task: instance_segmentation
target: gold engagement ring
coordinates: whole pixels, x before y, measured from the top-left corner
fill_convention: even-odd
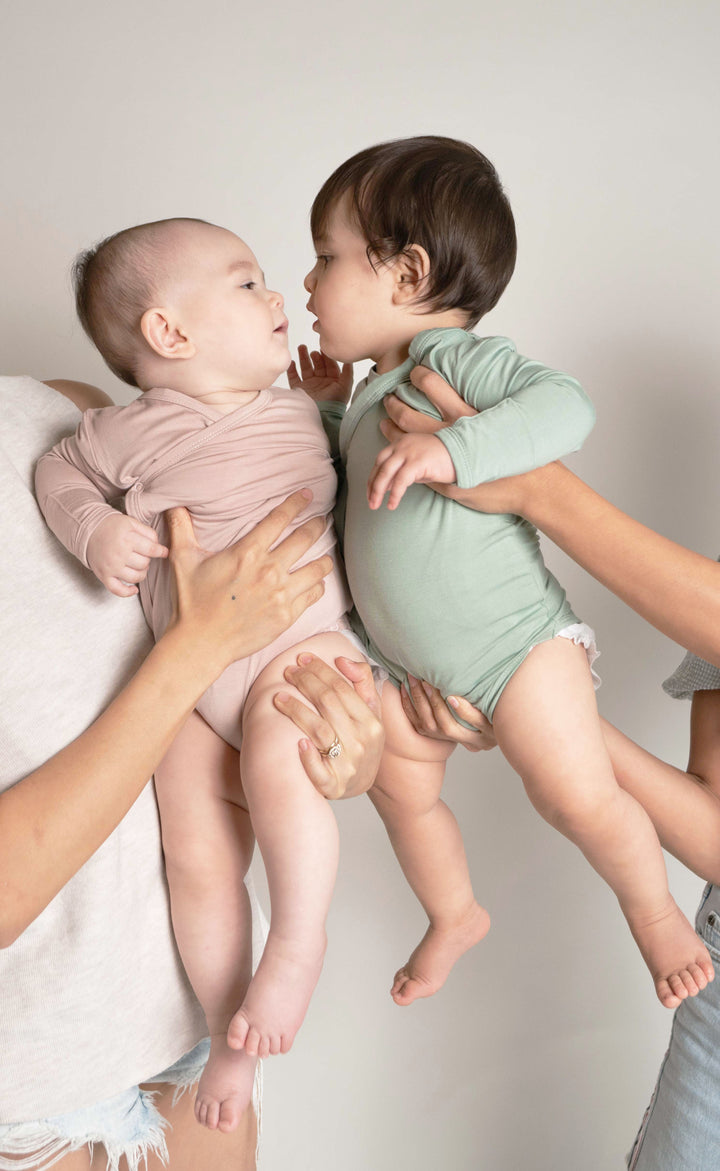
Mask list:
[[[342,746],[337,736],[333,740],[330,746],[326,749],[319,749],[321,755],[335,759],[342,753]]]

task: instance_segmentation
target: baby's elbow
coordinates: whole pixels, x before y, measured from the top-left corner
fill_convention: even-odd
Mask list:
[[[579,450],[594,428],[596,421],[596,410],[592,401],[579,384],[572,379],[571,385],[572,397],[572,405],[571,410],[575,442],[574,450]]]

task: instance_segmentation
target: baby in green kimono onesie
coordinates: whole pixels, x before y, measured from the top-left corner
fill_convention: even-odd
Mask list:
[[[707,951],[670,895],[660,844],[642,806],[617,785],[600,726],[591,675],[594,635],[574,614],[561,587],[542,562],[536,531],[518,516],[483,516],[433,491],[432,482],[467,487],[543,465],[579,448],[595,422],[593,407],[575,380],[519,356],[507,338],[479,338],[468,331],[497,302],[514,269],[516,242],[512,212],[493,165],[473,147],[450,138],[426,137],[385,143],[361,152],[335,170],[314,200],[311,224],[318,259],[305,281],[321,349],[289,369],[291,386],[302,387],[318,400],[337,400],[322,409],[331,422],[343,414],[350,372],[337,365],[371,358],[376,366],[357,390],[339,428],[339,451],[346,473],[338,510],[349,582],[369,653],[386,668],[397,687],[409,676],[428,680],[446,695],[463,696],[493,720],[496,739],[541,814],[574,842],[615,892],[664,1005],[671,1008],[706,985],[714,971]],[[488,929],[471,889],[465,857],[453,817],[440,798],[445,761],[415,771],[393,751],[392,732],[372,796],[408,880],[430,917],[429,931],[394,980],[393,997],[401,1005],[437,990],[459,955]],[[425,413],[438,415],[408,377],[419,363],[442,374],[475,411],[435,434],[408,434],[387,444],[383,398],[391,392]]]

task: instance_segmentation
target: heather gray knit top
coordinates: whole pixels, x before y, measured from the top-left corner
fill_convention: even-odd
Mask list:
[[[154,792],[149,784],[119,826],[14,944],[0,952],[0,1123],[29,1121],[59,1114],[105,1099],[168,1067],[204,1035],[204,1021],[180,964],[171,929]],[[78,425],[79,413],[71,402],[32,378],[0,378],[0,476],[3,573],[0,582],[0,641],[3,657],[0,704],[0,791],[19,781],[89,726],[150,649],[149,636],[138,601],[113,597],[59,543],[45,525],[30,488],[36,458]]]

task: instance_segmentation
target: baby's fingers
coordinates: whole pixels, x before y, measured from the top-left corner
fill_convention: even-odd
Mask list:
[[[137,521],[133,521],[133,552],[149,557],[159,557],[164,558],[168,556],[169,549],[159,542],[154,529]]]
[[[133,539],[131,556],[137,557],[139,556],[147,559],[156,558],[167,558],[169,551],[167,547],[159,543],[154,533],[152,538],[142,535],[138,535]]]
[[[313,364],[311,360],[308,348],[304,345],[298,345],[298,356],[300,367],[301,378],[306,381],[313,376],[314,372]]]
[[[296,365],[292,359],[289,366],[287,369],[286,374],[290,388],[292,389],[296,389],[300,387],[300,379]]]
[[[128,555],[126,559],[126,571],[141,571],[145,576],[150,562],[150,557],[135,552]]]
[[[111,577],[104,583],[109,591],[113,594],[119,597],[129,597],[138,593],[137,587],[121,580],[116,577]]]

